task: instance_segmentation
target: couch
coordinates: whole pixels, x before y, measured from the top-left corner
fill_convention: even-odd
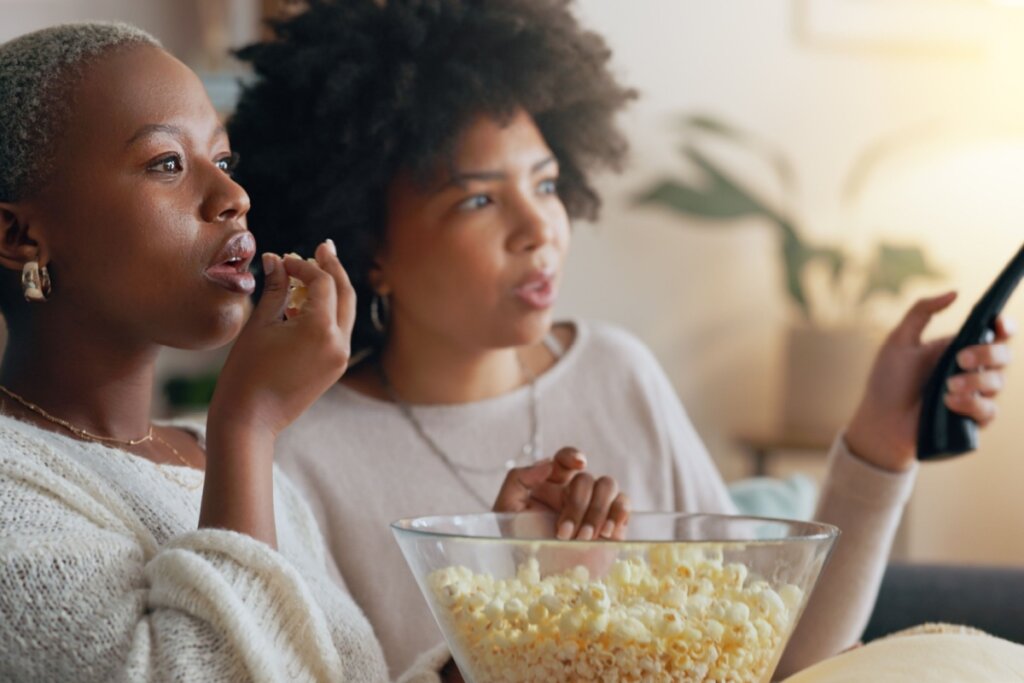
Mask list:
[[[1024,644],[1024,568],[1005,568],[982,566],[893,563],[887,569],[875,608],[862,640],[867,642],[893,632],[927,622],[943,622],[968,625],[1005,639]]]

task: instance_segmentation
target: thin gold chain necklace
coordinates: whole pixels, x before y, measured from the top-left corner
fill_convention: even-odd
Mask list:
[[[505,461],[501,468],[489,467],[477,467],[456,463],[427,432],[423,424],[416,416],[410,404],[399,397],[386,372],[380,358],[376,364],[377,373],[385,392],[430,451],[439,458],[452,475],[473,498],[485,508],[489,508],[490,504],[479,494],[462,473],[487,474],[506,472],[521,464],[522,458],[528,458],[527,462],[535,462],[540,459],[542,453],[540,431],[540,422],[537,397],[536,378],[524,361],[517,348],[516,358],[520,371],[527,381],[528,390],[530,431],[529,438],[516,456]]]
[[[135,439],[120,439],[98,435],[76,426],[65,420],[51,414],[39,406],[31,402],[0,384],[0,391],[26,408],[47,420],[64,428],[80,438],[99,443],[127,446],[136,446],[150,441],[154,441],[161,444],[171,451],[178,460],[187,466],[192,466],[180,453],[177,449],[165,440],[154,433],[154,428],[151,424],[146,435]]]

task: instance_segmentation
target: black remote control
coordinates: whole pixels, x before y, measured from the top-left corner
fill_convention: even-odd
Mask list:
[[[917,442],[917,456],[921,461],[948,458],[975,450],[978,444],[978,426],[972,419],[952,412],[945,407],[944,400],[948,378],[963,371],[957,364],[956,357],[959,351],[968,346],[991,342],[994,338],[994,326],[998,315],[1024,275],[1024,245],[975,306],[961,329],[939,360],[923,390]]]

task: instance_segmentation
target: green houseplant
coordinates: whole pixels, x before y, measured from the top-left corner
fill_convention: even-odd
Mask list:
[[[771,204],[703,149],[702,143],[715,139],[737,146],[769,163],[785,195],[793,195],[795,185],[793,168],[783,153],[746,132],[712,117],[701,115],[686,115],[682,120],[680,154],[701,176],[696,181],[679,177],[663,178],[640,192],[635,201],[640,205],[661,207],[685,218],[694,218],[728,227],[743,219],[760,218],[777,233],[780,259],[783,266],[785,292],[803,320],[814,325],[819,320],[807,291],[807,272],[812,265],[824,265],[829,270],[834,304],[860,307],[879,294],[898,295],[907,282],[915,278],[934,278],[942,275],[929,264],[923,250],[913,245],[901,245],[879,242],[867,262],[859,262],[840,244],[817,244],[806,238],[800,217]],[[858,292],[851,303],[840,293],[850,289]]]
[[[864,323],[864,310],[870,301],[881,295],[898,295],[911,279],[941,277],[918,246],[877,242],[866,258],[857,256],[840,242],[822,244],[809,239],[801,217],[791,207],[795,205],[795,173],[786,156],[773,146],[740,129],[710,116],[689,115],[682,117],[680,154],[695,174],[661,178],[639,192],[635,203],[645,207],[658,207],[693,224],[725,229],[752,218],[762,220],[776,235],[786,294],[797,316],[787,335],[784,388],[781,404],[781,431],[791,434],[824,435],[833,433],[851,413],[879,338],[877,327]],[[770,202],[725,163],[717,160],[714,151],[724,147],[767,164],[782,191],[782,201]],[[877,160],[878,146],[854,166],[853,176],[863,176]],[[822,309],[827,306],[846,324],[825,326]],[[824,268],[828,277],[815,280],[808,275],[814,268]],[[825,291],[811,294],[810,288],[823,282]]]

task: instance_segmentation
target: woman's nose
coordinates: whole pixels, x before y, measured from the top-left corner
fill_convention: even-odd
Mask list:
[[[228,175],[219,169],[215,169],[215,173],[219,175],[219,179],[215,174],[212,183],[205,194],[201,211],[203,220],[207,222],[222,222],[236,220],[246,215],[251,207],[250,198],[243,188]]]
[[[512,251],[532,251],[553,241],[556,230],[553,221],[537,201],[530,199],[524,199],[516,204],[516,213],[514,217],[515,227],[512,235],[510,247]]]

